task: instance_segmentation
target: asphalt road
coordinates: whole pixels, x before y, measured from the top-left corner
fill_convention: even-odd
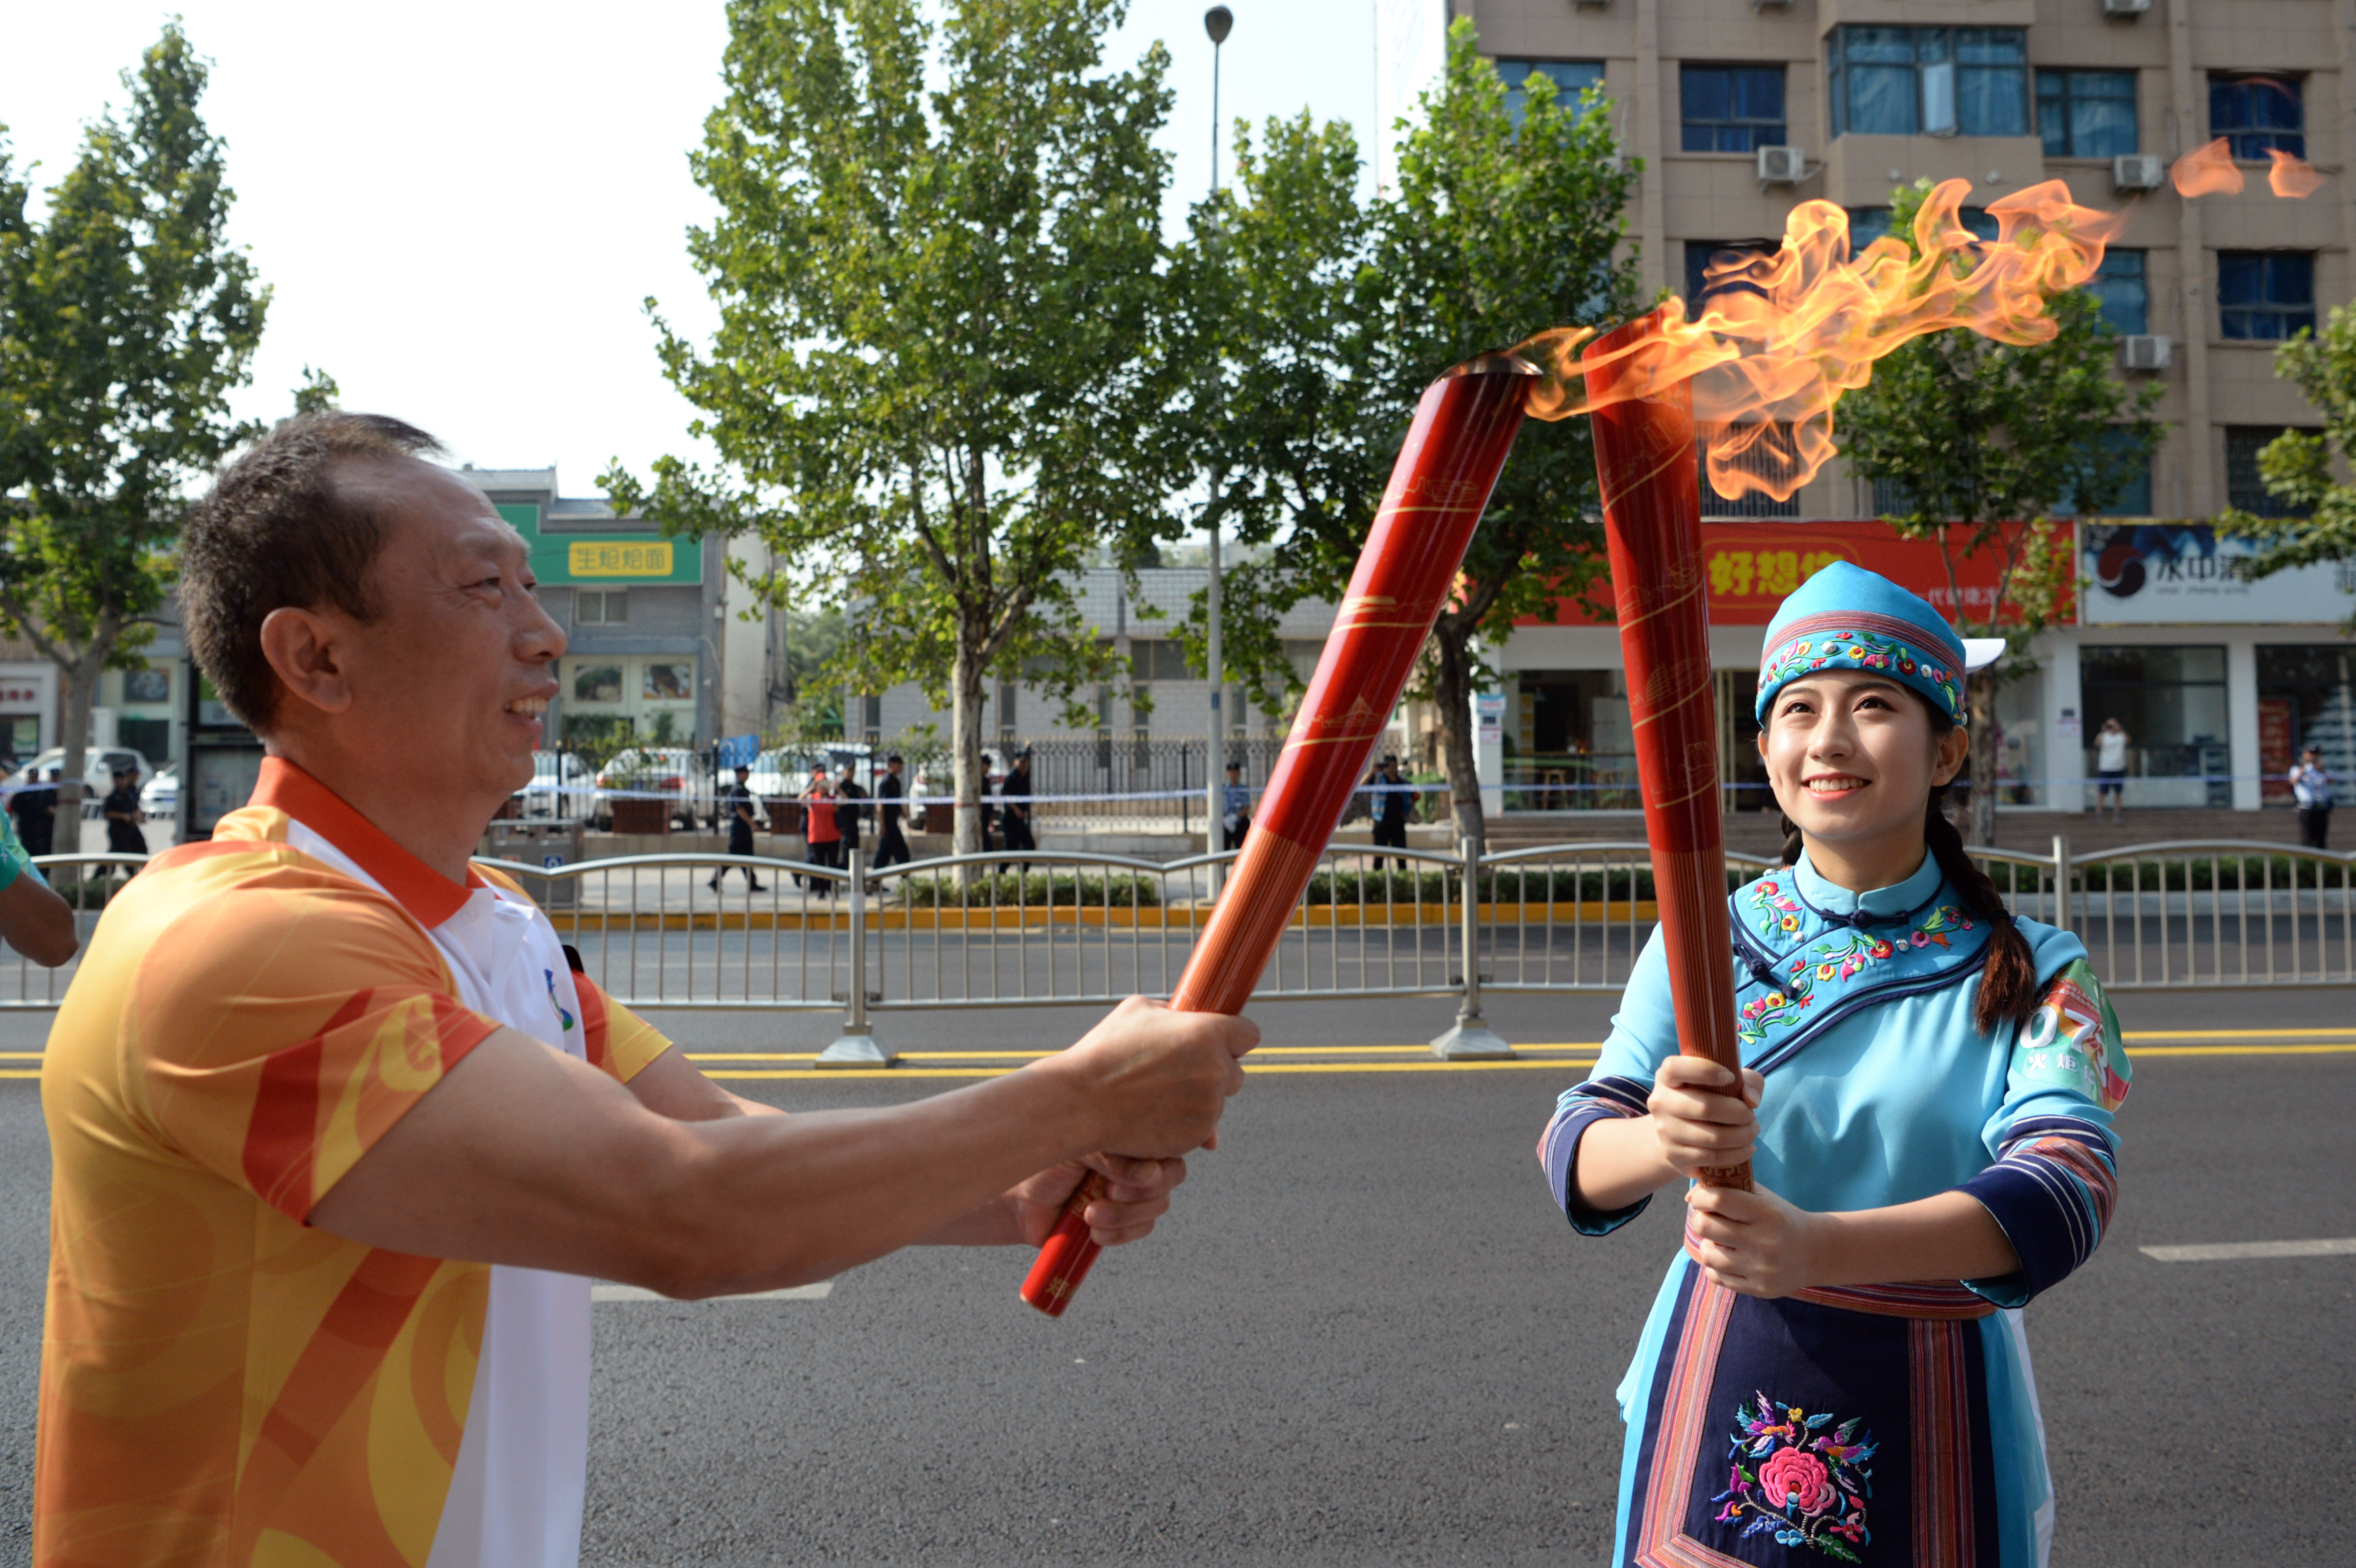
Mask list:
[[[1105,1260],[1066,1319],[1050,1323],[1014,1298],[1027,1255],[910,1252],[844,1276],[824,1300],[600,1305],[585,1562],[595,1564],[876,1563],[1592,1563],[1607,1553],[1621,1432],[1610,1397],[1676,1234],[1669,1203],[1605,1240],[1576,1238],[1547,1202],[1529,1152],[1557,1090],[1583,1069],[1259,1075],[1160,1235]],[[2341,1336],[2356,1326],[2356,1257],[2159,1264],[2140,1244],[2356,1236],[2356,1186],[2347,1176],[2356,1055],[2143,1058],[2126,1112],[2122,1205],[2102,1253],[2028,1315],[2060,1489],[2058,1565],[2344,1563],[2355,1380]],[[25,1560],[45,1237],[46,1157],[35,1085],[0,1085],[0,1561]],[[2346,992],[2122,998],[2129,1031],[2356,1026]],[[1442,1003],[1271,1004],[1261,1015],[1271,1044],[1413,1044],[1446,1025]],[[900,1049],[1035,1047],[1071,1039],[1087,1015],[1044,1011],[893,1016],[888,1042]],[[673,1014],[658,1021],[696,1049],[809,1051],[831,1036],[831,1017]],[[796,1078],[731,1085],[797,1110],[883,1103],[955,1089],[939,1079]],[[1524,1044],[1600,1040],[1606,1001],[1500,996],[1491,1020]],[[37,1047],[43,1020],[0,1016],[0,1049]]]

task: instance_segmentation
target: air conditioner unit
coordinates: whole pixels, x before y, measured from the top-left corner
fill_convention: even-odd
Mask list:
[[[2123,369],[2129,371],[2154,371],[2164,370],[2170,362],[2171,338],[2165,335],[2138,334],[2124,336],[2121,340],[2121,361]]]
[[[2156,155],[2136,154],[2115,156],[2113,160],[2114,189],[2120,192],[2151,190],[2160,188],[2166,178],[2166,166],[2163,159]]]
[[[1762,185],[1794,185],[1805,177],[1805,156],[1802,147],[1789,145],[1763,145],[1756,150],[1757,177]]]
[[[1790,9],[1794,0],[1751,0],[1755,13],[1770,8],[1780,9]]]
[[[2147,13],[2150,7],[2150,0],[2103,0],[2103,11],[2106,17],[2116,18],[2133,18]]]

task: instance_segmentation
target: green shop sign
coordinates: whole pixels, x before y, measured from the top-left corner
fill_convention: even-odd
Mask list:
[[[524,536],[530,548],[532,570],[541,584],[616,586],[636,584],[697,584],[701,581],[701,542],[691,537],[669,538],[658,533],[541,534],[537,507],[502,503],[496,510]]]

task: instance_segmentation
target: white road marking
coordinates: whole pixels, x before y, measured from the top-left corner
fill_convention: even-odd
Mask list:
[[[713,1303],[778,1300],[822,1301],[830,1294],[834,1282],[826,1281],[809,1285],[711,1298]],[[592,1299],[595,1303],[642,1302],[669,1302],[675,1299],[644,1288],[617,1283],[598,1283],[593,1285]],[[699,1302],[681,1305],[703,1305]]]
[[[2356,1255],[2356,1238],[2339,1238],[2224,1243],[2141,1247],[2139,1251],[2158,1262],[2185,1262],[2303,1257]]]

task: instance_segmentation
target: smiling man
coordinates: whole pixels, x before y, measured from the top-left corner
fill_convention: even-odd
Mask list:
[[[267,756],[254,797],[204,842],[161,854],[111,903],[50,1036],[42,1085],[54,1161],[51,1267],[40,1393],[33,1556],[41,1564],[561,1565],[577,1561],[585,1477],[591,1275],[692,1297],[814,1282],[913,1242],[1036,1243],[1089,1165],[1113,1183],[1087,1218],[1107,1243],[1145,1235],[1237,1087],[1252,1026],[1130,1002],[1075,1047],[1023,1072],[905,1106],[789,1117],[731,1097],[580,972],[530,901],[468,866],[483,825],[529,778],[564,636],[537,603],[523,542],[466,482],[420,459],[434,443],[398,420],[338,413],[290,421],[223,471],[185,531],[182,592],[191,649],[225,703],[265,738]]]

